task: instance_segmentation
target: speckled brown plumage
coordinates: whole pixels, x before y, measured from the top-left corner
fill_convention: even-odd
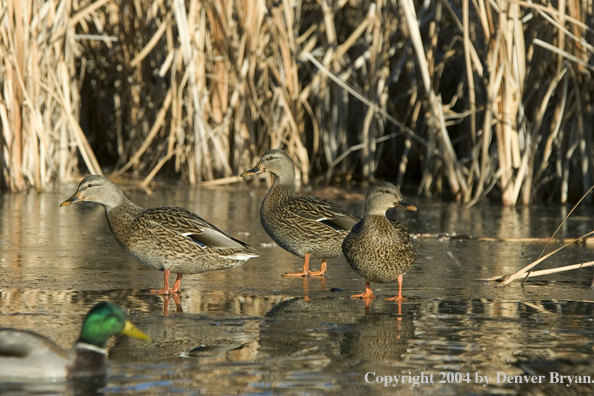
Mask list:
[[[373,296],[368,282],[387,283],[398,280],[401,286],[401,277],[411,268],[416,257],[416,252],[410,240],[409,232],[400,222],[386,218],[385,213],[391,207],[397,206],[409,210],[417,209],[403,200],[398,188],[388,182],[380,182],[371,187],[366,198],[364,219],[354,226],[343,242],[342,249],[347,261],[355,272],[366,279],[366,293],[352,297],[372,298]],[[399,287],[399,294],[393,299],[402,300],[401,290]]]
[[[260,219],[264,229],[274,242],[284,249],[300,257],[304,257],[304,263],[303,272],[295,274],[284,274],[288,276],[322,275],[326,270],[326,259],[340,256],[342,241],[353,225],[357,223],[360,219],[333,202],[314,196],[295,196],[295,172],[293,162],[289,156],[282,150],[270,150],[264,154],[258,164],[253,168],[243,173],[242,176],[266,172],[271,172],[276,176],[276,180],[264,199],[261,206]],[[323,259],[321,272],[309,272],[309,258]]]
[[[140,210],[133,219],[120,212],[133,209],[121,206],[117,209],[110,211],[107,215],[108,222],[113,233],[120,246],[137,260],[146,266],[160,270],[168,269],[179,274],[192,274],[228,268],[240,265],[245,261],[231,259],[237,254],[244,253],[249,246],[226,235],[221,231],[195,214],[185,209],[177,207],[162,207]],[[208,233],[214,234],[209,237]]]
[[[216,227],[188,210],[177,207],[161,207],[144,209],[130,201],[116,185],[104,176],[92,175],[82,180],[77,191],[69,200],[63,202],[61,206],[83,201],[99,203],[104,206],[111,231],[120,246],[139,262],[149,267],[166,272],[164,289],[156,292],[160,294],[169,294],[169,292],[179,292],[182,274],[193,274],[239,266],[249,259],[258,256],[251,252],[248,245],[225,234]],[[169,290],[168,279],[170,271],[178,275],[173,289]]]

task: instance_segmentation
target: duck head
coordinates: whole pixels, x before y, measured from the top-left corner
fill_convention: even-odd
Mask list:
[[[128,200],[118,186],[105,176],[99,175],[91,175],[86,177],[81,181],[75,194],[68,199],[61,203],[60,207],[66,206],[81,202],[92,202],[102,204],[108,211],[121,204],[128,202]]]
[[[150,342],[151,338],[140,330],[128,320],[125,313],[118,305],[107,302],[101,302],[93,307],[84,319],[80,336],[78,341],[84,343],[93,345],[100,348],[105,348],[107,340],[112,336],[117,334],[121,334]]]
[[[401,195],[399,188],[388,182],[378,182],[370,187],[366,198],[365,207],[365,214],[380,214],[384,215],[387,210],[393,207],[398,207],[412,211],[417,211],[416,207],[406,202]]]
[[[287,153],[279,149],[274,149],[264,153],[259,162],[252,168],[246,171],[241,174],[242,177],[253,175],[265,172],[269,172],[275,175],[280,182],[294,183],[295,175],[294,163]]]

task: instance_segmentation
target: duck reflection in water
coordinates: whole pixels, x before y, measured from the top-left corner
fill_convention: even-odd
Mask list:
[[[404,361],[410,340],[414,337],[414,323],[412,317],[416,305],[407,306],[404,315],[400,306],[384,303],[378,304],[378,311],[370,312],[366,309],[365,314],[355,314],[361,310],[360,302],[352,299],[336,297],[310,299],[294,298],[280,303],[267,313],[260,327],[260,344],[262,353],[273,358],[289,358],[294,365],[316,366],[316,370],[328,366],[352,367],[354,365],[370,368],[377,366],[385,367],[387,362]]]

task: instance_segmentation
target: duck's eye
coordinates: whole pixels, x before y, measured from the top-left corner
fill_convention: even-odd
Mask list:
[[[388,190],[384,190],[384,193],[390,194],[390,191]]]
[[[273,156],[269,156],[265,159],[269,160],[273,160]]]
[[[87,188],[89,188],[93,187],[93,184],[89,183],[87,186]]]

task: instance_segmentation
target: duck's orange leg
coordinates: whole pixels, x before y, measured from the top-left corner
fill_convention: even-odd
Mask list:
[[[304,257],[303,271],[300,273],[286,273],[282,275],[285,277],[304,277],[309,276],[310,273],[309,268],[309,264],[310,254],[306,253]]]
[[[151,290],[150,293],[152,294],[167,295],[171,294],[172,290],[169,287],[169,280],[170,270],[166,269],[164,271],[164,288],[159,290]],[[180,281],[181,283],[181,278]]]
[[[181,292],[180,287],[183,274],[178,273],[172,290],[170,291],[173,293],[179,293]]]
[[[327,271],[327,259],[325,258],[322,259],[321,267],[320,271],[314,272],[310,272],[310,275],[313,276],[319,276],[324,275]]]
[[[366,300],[372,300],[375,298],[369,284],[369,282],[366,278],[366,289],[364,293],[356,295],[352,295],[349,297],[354,298],[358,298]]]
[[[398,278],[399,291],[398,292],[397,296],[391,298],[387,298],[386,301],[396,301],[400,302],[407,299],[402,296],[402,287],[403,277],[401,274]]]

